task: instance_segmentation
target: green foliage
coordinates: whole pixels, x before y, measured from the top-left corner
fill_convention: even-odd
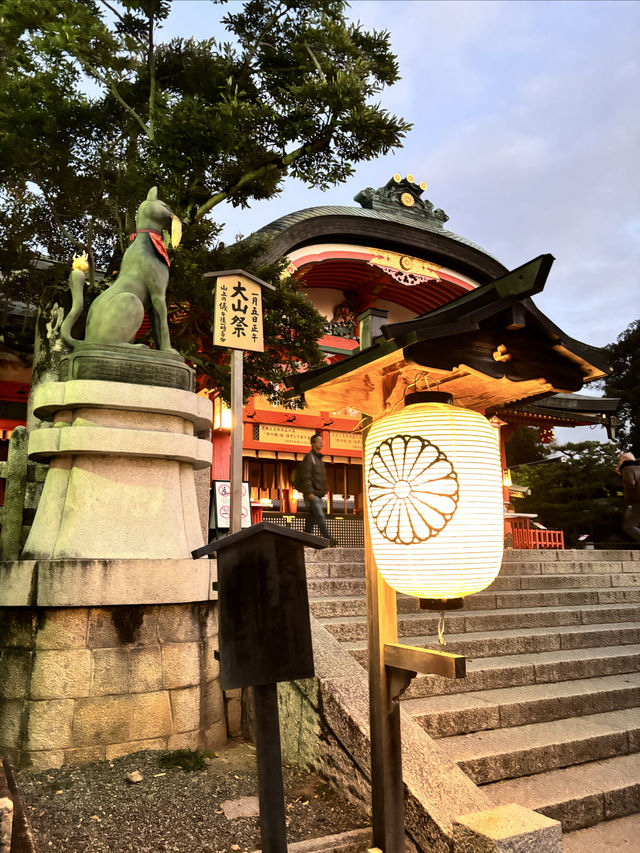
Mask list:
[[[563,460],[518,468],[517,476],[518,482],[531,488],[531,494],[518,502],[518,510],[538,514],[538,521],[550,528],[564,530],[565,544],[569,547],[576,543],[580,535],[588,534],[593,541],[604,541],[610,538],[619,538],[622,513],[620,477],[615,473],[618,457],[618,449],[612,444],[605,444],[593,441],[570,443],[554,448],[563,453]]]
[[[538,460],[549,454],[548,446],[544,445],[540,439],[539,430],[534,427],[519,425],[511,436],[506,442],[505,446],[507,466],[512,467],[518,465],[524,465]]]
[[[623,449],[635,451],[636,457],[640,457],[640,320],[636,320],[618,337],[617,341],[607,347],[612,373],[602,384],[607,396],[620,397],[622,401],[619,416],[622,422],[619,432],[619,441]]]
[[[212,297],[200,281],[203,271],[237,266],[256,273],[261,265],[255,249],[245,244],[235,265],[228,259],[239,252],[218,243],[219,230],[209,213],[225,199],[237,207],[278,194],[289,176],[323,188],[350,177],[356,164],[398,147],[410,126],[378,105],[380,92],[399,78],[387,32],[368,32],[345,21],[343,0],[249,0],[221,18],[234,43],[192,39],[158,43],[158,33],[172,5],[165,0],[82,0],[0,0],[0,272],[4,296],[38,306],[43,285],[63,285],[73,252],[87,251],[93,268],[116,272],[134,226],[136,208],[151,186],[159,185],[161,197],[188,223],[181,246],[173,253],[169,300],[193,308],[193,324],[204,333]],[[318,323],[292,284],[283,281],[268,305],[269,354],[247,358],[247,378],[256,385],[253,366],[267,382],[270,391],[293,362],[315,364],[321,356],[314,343]],[[188,340],[181,334],[178,347],[208,373],[205,384],[219,388],[226,383],[221,354],[202,353],[204,337]],[[53,268],[35,274],[30,263],[40,251],[55,262]]]
[[[205,758],[213,758],[213,753],[203,750],[180,749],[163,753],[159,760],[160,765],[167,768],[176,767],[180,768],[186,772],[190,772],[205,769],[206,765]]]

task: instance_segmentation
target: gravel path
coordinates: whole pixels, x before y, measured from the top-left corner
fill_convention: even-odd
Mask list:
[[[226,853],[230,851],[252,851],[260,848],[259,818],[253,817],[226,818],[222,803],[257,796],[257,776],[254,745],[234,742],[216,754],[204,770],[187,772],[178,767],[165,767],[160,762],[162,752],[143,752],[105,762],[77,765],[36,773],[20,771],[19,781],[39,853],[51,850],[61,853],[163,853],[170,851],[196,853]],[[371,825],[366,814],[340,796],[317,777],[299,768],[285,766],[283,770],[289,842],[318,837]],[[126,775],[138,769],[144,779],[134,785],[125,780]]]

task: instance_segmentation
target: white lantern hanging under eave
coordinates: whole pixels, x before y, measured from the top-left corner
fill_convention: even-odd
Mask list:
[[[422,607],[441,610],[460,608],[464,596],[483,590],[497,577],[502,562],[504,531],[499,432],[478,412],[453,406],[451,395],[439,391],[409,394],[401,411],[383,417],[372,424],[366,438],[364,467],[371,546],[378,569],[388,584],[398,591],[420,598]]]

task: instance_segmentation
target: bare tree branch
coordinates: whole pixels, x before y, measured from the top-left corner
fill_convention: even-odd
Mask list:
[[[100,73],[87,59],[78,53],[78,59],[88,73],[107,87],[111,93],[121,105],[134,119],[140,126],[148,137],[152,139],[149,129],[144,121],[133,108],[128,105],[117,89],[114,83],[105,76]]]
[[[316,69],[322,78],[323,81],[326,82],[327,78],[325,73],[320,64],[317,58],[307,42],[305,40],[304,45],[311,58],[312,61]]]

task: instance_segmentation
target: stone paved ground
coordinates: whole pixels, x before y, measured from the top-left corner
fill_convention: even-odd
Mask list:
[[[564,835],[563,840],[564,844],[563,853],[640,853],[640,813],[601,823],[595,826]]]
[[[256,817],[227,818],[222,805],[241,798],[256,796],[257,790],[255,748],[250,744],[234,742],[215,756],[204,770],[188,772],[176,767],[165,767],[160,764],[160,752],[139,753],[105,762],[77,765],[35,773],[20,771],[19,781],[39,853],[53,850],[68,853],[176,853],[229,853],[233,851],[252,851],[261,847],[259,821]],[[368,816],[341,797],[317,777],[295,767],[284,767],[288,840],[294,842],[370,826]],[[142,773],[143,782],[128,784],[124,776],[136,769]]]

